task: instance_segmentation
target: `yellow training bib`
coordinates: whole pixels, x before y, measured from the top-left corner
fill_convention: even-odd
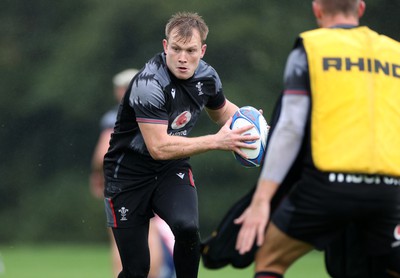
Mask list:
[[[311,132],[312,155],[315,165],[322,171],[339,171],[400,176],[400,43],[385,36],[380,35],[366,27],[360,27],[351,29],[319,29],[307,32],[301,34],[308,59],[312,97]]]

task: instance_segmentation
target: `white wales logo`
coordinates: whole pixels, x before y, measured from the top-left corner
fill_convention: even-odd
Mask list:
[[[120,221],[124,221],[128,220],[126,217],[126,216],[129,211],[129,209],[127,209],[124,207],[122,207],[122,208],[118,210],[120,212],[121,216],[121,217]]]

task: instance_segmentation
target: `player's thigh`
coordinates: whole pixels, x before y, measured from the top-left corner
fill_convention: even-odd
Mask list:
[[[114,228],[112,229],[122,262],[125,266],[142,265],[149,265],[150,263],[148,239],[149,227],[149,222],[132,227],[126,228]]]
[[[198,203],[196,189],[185,186],[180,188],[174,187],[174,190],[169,192],[164,197],[162,202],[157,202],[157,204],[153,205],[155,211],[171,228],[174,232],[174,226],[184,226],[189,225],[198,226]]]
[[[172,225],[187,225],[189,222],[198,227],[198,200],[196,187],[194,186],[193,179],[191,175],[191,170],[183,168],[178,171],[174,171],[169,175],[165,177],[156,190],[153,197],[152,204],[155,213],[165,220],[168,225],[173,229]]]
[[[258,250],[256,254],[256,271],[266,271],[266,270],[279,272],[284,273],[289,266],[296,260],[303,255],[307,253],[313,249],[313,247],[307,243],[300,241],[290,237],[284,233],[280,230],[271,222],[268,227],[266,233],[265,239],[263,244]]]

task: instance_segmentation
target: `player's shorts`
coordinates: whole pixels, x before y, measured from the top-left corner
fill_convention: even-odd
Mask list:
[[[179,161],[159,171],[154,171],[154,174],[139,175],[135,178],[120,180],[106,176],[105,187],[105,207],[107,219],[107,226],[115,228],[124,228],[133,227],[147,222],[153,216],[155,212],[163,218],[168,218],[174,208],[178,208],[180,206],[173,206],[173,202],[177,202],[183,206],[186,202],[191,202],[185,206],[188,212],[197,213],[197,194],[190,165],[187,161]]]
[[[333,173],[322,173],[316,170],[308,170],[294,187],[292,191],[272,216],[272,220],[278,228],[291,237],[310,243],[316,248],[322,250],[337,236],[342,232],[349,223],[354,223],[360,232],[361,239],[366,241],[365,247],[369,254],[378,255],[390,252],[395,248],[400,248],[400,179],[386,176],[379,176]]]

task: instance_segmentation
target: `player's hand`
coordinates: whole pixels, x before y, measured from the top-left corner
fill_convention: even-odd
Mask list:
[[[239,232],[236,243],[236,248],[241,255],[251,250],[255,241],[259,247],[261,246],[264,240],[264,235],[266,226],[269,220],[270,210],[269,202],[261,201],[255,201],[253,200],[251,204],[244,212],[240,217],[234,220],[234,223],[242,226]]]
[[[249,130],[253,128],[253,124],[232,130],[230,128],[232,121],[232,117],[231,117],[221,128],[216,135],[216,139],[220,149],[233,151],[237,153],[243,157],[248,157],[241,149],[242,148],[252,149],[256,149],[256,146],[246,143],[246,141],[252,141],[260,139],[258,135],[241,135]]]
[[[269,221],[270,213],[270,203],[280,184],[271,180],[263,179],[259,179],[256,190],[254,194],[250,205],[239,218],[235,219],[233,223],[242,225],[241,229],[240,229],[236,243],[236,248],[241,255],[251,250],[255,241],[259,247],[263,244],[266,226]]]

